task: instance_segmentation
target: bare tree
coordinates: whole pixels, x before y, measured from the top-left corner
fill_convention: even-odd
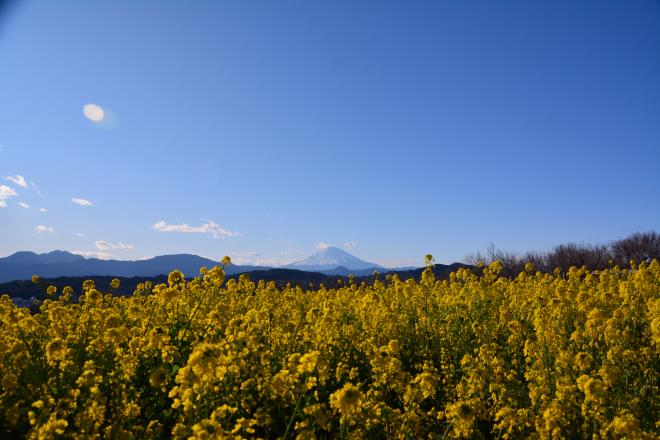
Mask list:
[[[571,267],[585,267],[590,270],[602,270],[615,263],[623,267],[628,267],[632,259],[636,262],[649,261],[656,259],[660,260],[660,235],[655,232],[636,233],[626,238],[613,242],[609,245],[589,245],[573,243],[561,244],[547,252],[541,252],[531,251],[521,256],[514,253],[499,250],[491,243],[483,254],[479,252],[467,255],[464,259],[466,263],[475,265],[482,264],[489,264],[495,261],[501,261],[504,267],[503,274],[507,276],[513,276],[524,270],[526,263],[531,263],[535,269],[544,272],[551,272],[558,268],[564,273]]]
[[[626,238],[613,242],[611,247],[614,260],[619,264],[626,267],[632,259],[638,263],[644,261],[649,261],[653,259],[660,259],[660,235],[653,231],[643,233],[635,233]]]

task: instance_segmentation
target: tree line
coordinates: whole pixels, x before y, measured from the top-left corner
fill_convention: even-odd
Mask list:
[[[472,265],[489,264],[495,261],[501,261],[504,267],[503,271],[505,275],[515,275],[523,271],[527,263],[532,263],[536,271],[551,272],[558,269],[565,273],[571,266],[586,267],[590,270],[601,270],[612,266],[626,267],[643,262],[649,262],[654,259],[660,260],[660,235],[654,231],[641,233],[637,232],[627,237],[604,244],[587,244],[571,243],[561,244],[546,252],[529,251],[522,255],[497,249],[492,243],[484,253],[478,252],[466,256],[465,262]]]

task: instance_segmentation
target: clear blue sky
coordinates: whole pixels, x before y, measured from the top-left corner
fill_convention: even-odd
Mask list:
[[[187,252],[218,258],[228,253],[241,262],[283,263],[311,254],[320,243],[345,245],[360,258],[391,265],[418,263],[430,251],[441,262],[452,262],[491,243],[509,251],[543,250],[566,241],[601,242],[660,227],[660,2],[654,0],[534,1],[260,1],[32,1],[17,2],[0,24],[0,200],[0,256],[19,250],[99,252],[124,259]],[[102,107],[104,119],[95,123],[82,113],[86,103]],[[92,206],[75,204],[73,198],[88,200]]]

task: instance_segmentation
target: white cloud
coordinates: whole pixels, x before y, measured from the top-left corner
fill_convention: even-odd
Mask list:
[[[19,206],[23,208],[27,209],[31,208],[29,207],[31,206],[23,202],[19,202]]]
[[[326,242],[320,242],[315,245],[315,249],[320,251],[325,249],[329,247],[337,246],[337,245],[325,243]],[[342,244],[342,246],[347,249],[352,249],[356,247],[357,243],[354,241],[348,241]]]
[[[28,185],[26,179],[21,175],[17,174],[16,176],[6,176],[5,179],[6,180],[10,181],[15,184],[23,188],[27,188]]]
[[[229,231],[224,229],[219,225],[213,221],[209,221],[201,226],[194,227],[184,223],[182,224],[170,224],[164,221],[159,221],[153,225],[153,229],[154,229],[160,232],[169,232],[192,233],[206,233],[211,234],[214,238],[237,237],[243,236],[240,232]]]
[[[258,258],[256,259],[252,258],[232,257],[232,263],[238,265],[266,266],[273,267],[278,267],[286,265],[294,261],[289,259],[271,258]]]
[[[387,260],[376,260],[375,262],[387,268],[413,267],[423,267],[423,265],[419,259],[391,259]]]
[[[298,249],[292,248],[288,248],[282,251],[281,250],[280,255],[289,257],[293,257],[300,256],[304,254],[304,252]]]
[[[95,258],[103,260],[107,260],[115,258],[114,257],[114,255],[106,252],[88,251],[84,251],[76,250],[71,252],[75,254],[82,256],[86,258]]]
[[[248,257],[258,257],[260,254],[258,252],[254,251],[248,251],[246,252],[242,252],[232,253],[231,256],[233,260],[233,258]]]
[[[81,237],[85,237],[85,234],[79,232],[75,234],[77,235],[75,236]]]
[[[6,207],[6,200],[10,197],[18,196],[17,195],[16,191],[12,188],[8,186],[4,185],[0,185],[0,207]]]
[[[46,226],[42,225],[39,225],[35,227],[36,232],[39,233],[44,233],[46,232],[53,233],[54,231],[53,227]]]
[[[284,266],[295,261],[290,254],[283,251],[279,253],[281,255],[286,258],[271,257],[269,256],[263,256],[257,252],[252,251],[250,252],[242,252],[230,253],[229,255],[233,264],[240,265],[265,266],[274,267]],[[294,249],[290,249],[296,253],[302,252]]]
[[[37,194],[37,195],[42,196],[42,194],[40,190],[36,185],[34,182],[30,182],[30,185],[32,188]]]
[[[88,207],[93,205],[91,201],[81,198],[72,198],[71,201],[72,202],[78,205]]]
[[[47,212],[47,209],[45,208],[40,208],[39,211],[43,213],[43,212]]]
[[[110,243],[106,241],[95,241],[95,245],[97,249],[102,251],[113,250],[133,250],[134,246],[131,244],[126,244],[121,242],[115,243],[117,244]]]
[[[105,119],[106,114],[103,108],[96,104],[90,103],[83,106],[83,115],[91,121],[96,123],[101,122]]]
[[[262,266],[279,267],[287,265],[294,262],[293,260],[273,258],[266,258],[262,259],[255,260],[250,264],[257,266]]]

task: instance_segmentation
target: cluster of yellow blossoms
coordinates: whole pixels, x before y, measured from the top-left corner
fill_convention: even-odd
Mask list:
[[[626,269],[613,268],[596,273],[575,267],[565,274],[536,273],[530,265],[514,279],[500,277],[501,263],[494,263],[477,274],[463,268],[441,282],[428,269],[419,282],[390,276],[367,284],[350,282],[335,289],[278,288],[274,283],[253,282],[246,276],[225,283],[223,268],[202,269],[199,277],[187,281],[180,272],[173,272],[165,285],[141,284],[129,298],[102,293],[88,280],[77,300],[70,288],[60,294],[51,289],[38,314],[14,305],[7,295],[0,299],[0,437],[5,438],[243,438],[503,438],[574,439],[659,438],[660,264],[656,261]]]

